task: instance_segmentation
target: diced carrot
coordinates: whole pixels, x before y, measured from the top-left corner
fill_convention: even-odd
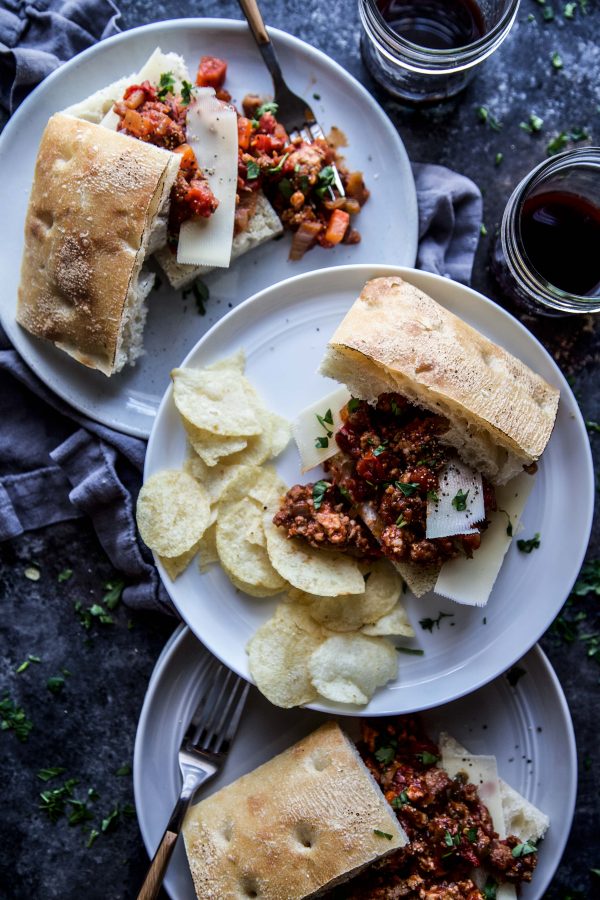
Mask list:
[[[226,62],[216,57],[208,56],[201,57],[197,73],[196,84],[203,87],[212,87],[216,90],[222,87],[226,76],[227,66]]]
[[[350,221],[350,217],[348,213],[340,209],[335,209],[329,220],[325,234],[325,239],[333,245],[340,243],[343,239]]]
[[[180,168],[185,171],[195,171],[197,168],[197,162],[195,154],[191,146],[187,142],[175,147],[174,152],[181,155]]]
[[[247,118],[239,115],[237,124],[238,126],[238,144],[241,149],[246,150],[249,148],[251,135],[252,135],[253,129],[251,121]]]

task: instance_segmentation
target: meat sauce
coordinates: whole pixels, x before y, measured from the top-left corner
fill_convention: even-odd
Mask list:
[[[330,896],[347,900],[393,900],[400,898],[424,900],[481,900],[495,895],[497,884],[508,882],[517,885],[531,880],[537,859],[535,848],[527,844],[528,853],[513,855],[513,850],[522,845],[515,835],[501,840],[493,826],[489,811],[478,796],[477,788],[463,777],[450,778],[445,771],[436,765],[440,757],[438,747],[428,738],[418,717],[409,716],[387,721],[378,720],[377,725],[365,724],[358,750],[394,810],[411,843],[370,867],[361,875]],[[471,876],[474,868],[482,868],[487,879],[485,891],[476,886]]]
[[[277,212],[285,229],[294,233],[290,255],[293,260],[300,259],[306,251],[317,244],[329,249],[341,242],[352,244],[360,241],[360,234],[351,226],[351,217],[357,215],[369,196],[360,172],[349,172],[335,149],[323,139],[308,143],[299,138],[291,140],[282,124],[277,121],[277,105],[250,93],[243,100],[243,114],[238,113],[238,178],[235,223],[235,234],[245,230],[255,212],[257,193],[262,190]],[[201,171],[186,137],[186,117],[192,85],[184,85],[183,96],[175,93],[172,76],[165,72],[157,89],[147,81],[127,87],[123,99],[113,107],[120,119],[118,131],[181,154],[180,170],[171,194],[169,229],[170,246],[175,249],[181,224],[190,218],[211,216],[218,206],[218,201]],[[215,57],[201,57],[196,80],[197,86],[214,88],[219,99],[229,103],[231,97],[224,87],[228,63]],[[334,184],[332,164],[336,165],[346,196],[341,198]]]
[[[335,436],[340,452],[324,463],[330,477],[329,488],[323,481],[315,499],[315,485],[297,485],[288,492],[273,522],[286,529],[289,537],[300,537],[316,548],[341,550],[360,557],[385,556],[396,561],[410,561],[420,564],[437,564],[461,555],[471,556],[478,549],[485,523],[478,525],[480,533],[432,539],[426,539],[427,498],[437,492],[439,474],[452,457],[452,451],[438,440],[449,427],[444,418],[419,409],[397,392],[380,395],[375,406],[353,398],[342,414],[343,424]],[[483,479],[485,514],[496,509],[493,487]]]

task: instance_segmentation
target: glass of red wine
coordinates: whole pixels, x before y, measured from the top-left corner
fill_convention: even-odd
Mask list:
[[[480,64],[499,47],[510,31],[519,8],[519,0],[359,0],[359,11],[364,31],[361,40],[361,51],[366,65],[373,76],[386,90],[405,103],[412,106],[432,105],[453,97],[468,84]]]
[[[500,286],[507,295],[532,312],[544,315],[563,315],[571,313],[591,313],[600,311],[600,147],[587,147],[564,152],[541,163],[517,186],[508,202],[492,254],[492,270]]]

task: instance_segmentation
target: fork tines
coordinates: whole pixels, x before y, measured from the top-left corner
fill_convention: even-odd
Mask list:
[[[193,716],[185,736],[184,743],[195,749],[214,754],[223,754],[228,752],[229,744],[236,732],[243,710],[250,685],[216,660],[210,658],[203,671],[205,691]]]
[[[324,132],[317,121],[305,121],[302,127],[294,129],[289,133],[290,140],[293,141],[298,138],[310,143],[319,138],[325,138]],[[334,173],[334,183],[340,197],[345,197],[345,192],[336,165],[333,163],[331,167]]]

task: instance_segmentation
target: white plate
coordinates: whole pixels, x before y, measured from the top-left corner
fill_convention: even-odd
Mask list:
[[[336,124],[348,138],[347,158],[350,167],[362,170],[372,195],[358,219],[363,242],[356,246],[341,245],[329,252],[316,247],[298,263],[288,263],[289,237],[253,251],[228,269],[206,276],[210,297],[205,318],[198,315],[193,299],[183,300],[181,293],[165,288],[150,294],[150,310],[145,333],[146,356],[111,380],[78,364],[51,345],[30,336],[14,322],[23,240],[23,226],[39,141],[49,116],[118,78],[138,70],[156,47],[181,53],[194,73],[201,54],[218,54],[229,61],[227,86],[238,104],[246,93],[272,94],[271,80],[245,23],[218,19],[184,19],[152,24],[127,31],[91,47],[50,75],[19,108],[0,137],[0,210],[0,266],[3,281],[0,296],[0,317],[10,339],[36,374],[70,404],[100,422],[130,434],[147,438],[171,369],[222,314],[253,293],[294,274],[352,262],[387,262],[413,266],[416,256],[418,217],[414,183],[407,154],[396,130],[379,105],[355,79],[323,53],[281,30],[269,29],[291,88],[310,102],[326,132]]]
[[[522,889],[521,900],[541,900],[559,863],[571,827],[577,787],[576,747],[569,711],[557,677],[539,646],[534,648],[520,664],[526,671],[514,689],[503,676],[470,696],[424,715],[432,736],[444,728],[474,753],[496,755],[500,776],[551,817],[551,826],[540,848],[539,859],[533,882]],[[200,665],[206,651],[183,625],[166,653],[161,656],[152,676],[140,716],[134,752],[134,787],[136,807],[142,836],[149,855],[154,853],[182,783],[176,758],[178,745],[201,692]],[[303,710],[285,711],[272,707],[254,688],[225,769],[201,796],[207,796],[273,756],[321,724],[326,716]],[[173,900],[196,900],[182,842],[178,842],[164,884]],[[340,724],[352,735],[357,737],[360,720],[346,719]]]
[[[399,680],[378,691],[362,714],[379,715],[416,710],[443,704],[489,681],[523,655],[550,625],[567,596],[578,573],[587,545],[593,512],[594,478],[588,438],[578,406],[563,376],[545,350],[525,328],[495,304],[470,289],[429,273],[379,266],[352,266],[299,276],[256,295],[219,322],[183,363],[199,367],[244,347],[247,353],[247,372],[269,408],[289,418],[330,391],[333,383],[315,373],[328,339],[368,278],[395,271],[510,351],[562,391],[556,424],[523,517],[525,537],[541,532],[541,547],[527,556],[511,546],[489,602],[484,610],[462,606],[432,594],[418,600],[407,594],[407,609],[425,655],[421,657],[400,656]],[[212,652],[240,674],[249,679],[245,644],[257,627],[271,615],[277,600],[255,600],[235,590],[218,565],[202,575],[194,564],[173,584],[159,565],[163,581],[183,619]],[[160,469],[181,466],[185,457],[185,434],[168,389],[161,405],[147,450],[145,478]],[[292,443],[276,463],[282,477],[290,485],[300,480],[298,456]],[[419,618],[436,616],[440,610],[454,614],[430,635],[419,626]],[[330,704],[313,707],[343,713],[361,714],[356,710]]]

